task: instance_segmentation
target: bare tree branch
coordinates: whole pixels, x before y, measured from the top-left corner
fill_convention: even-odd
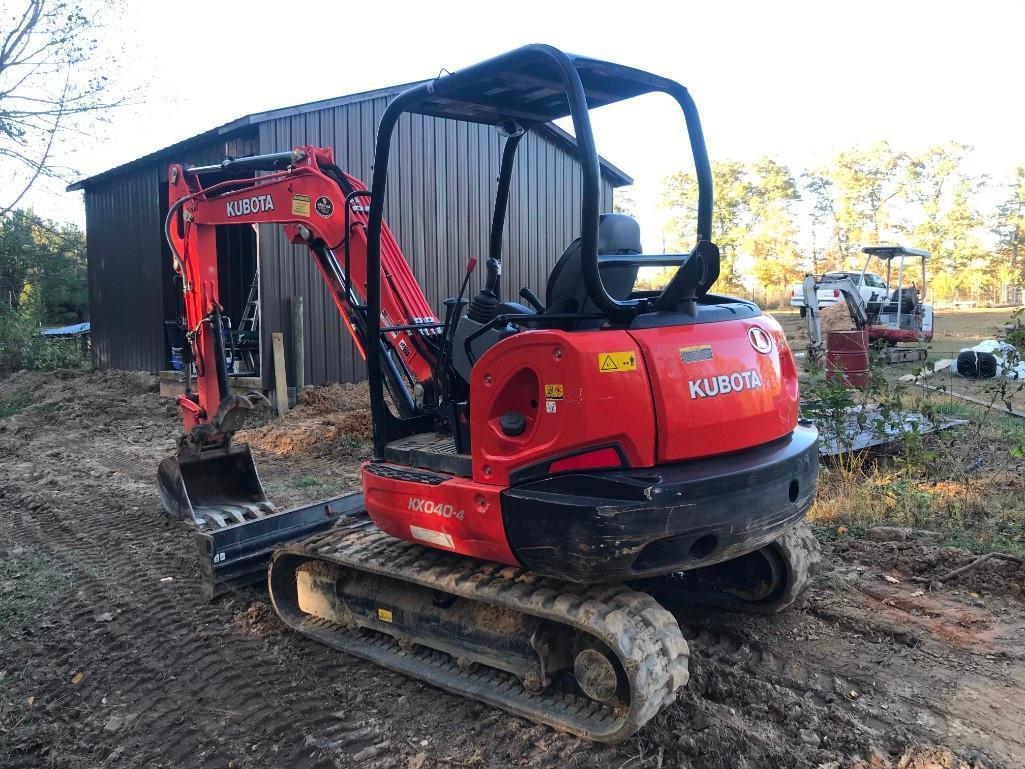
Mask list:
[[[63,113],[58,113],[54,120],[53,129],[49,134],[46,146],[41,159],[37,162],[35,171],[23,188],[13,201],[0,209],[0,218],[16,207],[28,192],[31,187],[43,172],[46,167],[53,148],[54,140],[58,133]],[[69,84],[70,77],[65,81],[64,94],[66,94]]]
[[[0,172],[12,180],[5,191],[14,199],[0,199],[0,216],[13,209],[40,178],[64,175],[69,169],[59,162],[58,150],[66,144],[64,138],[85,132],[108,111],[125,103],[124,98],[112,93],[111,84],[102,71],[114,64],[100,47],[104,15],[109,13],[109,5],[97,0],[0,0],[4,17],[13,20],[14,26],[0,35]],[[12,5],[23,7],[17,12]]]

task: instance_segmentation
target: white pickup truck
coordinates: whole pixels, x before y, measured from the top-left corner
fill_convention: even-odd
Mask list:
[[[836,280],[848,278],[855,284],[866,303],[877,300],[881,300],[889,295],[887,286],[883,278],[872,272],[860,272],[836,271],[823,274],[823,280]],[[820,307],[827,307],[844,301],[840,290],[818,289],[818,303]],[[801,317],[805,316],[806,312],[803,296],[803,283],[792,284],[790,295],[790,306],[800,308]]]

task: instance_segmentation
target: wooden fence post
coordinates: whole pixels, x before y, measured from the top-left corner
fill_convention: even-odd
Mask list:
[[[275,378],[275,403],[278,416],[282,416],[288,412],[289,408],[283,337],[282,332],[272,332],[272,342]]]
[[[294,296],[291,301],[292,319],[292,337],[293,363],[295,371],[294,382],[297,402],[301,391],[305,385],[305,371],[304,366],[305,362],[304,345],[304,304],[302,296]]]

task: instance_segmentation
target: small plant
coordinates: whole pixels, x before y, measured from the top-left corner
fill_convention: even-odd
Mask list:
[[[303,476],[291,482],[292,486],[297,489],[301,489],[317,487],[322,485],[321,481],[311,476]]]
[[[0,419],[4,419],[12,416],[20,412],[33,402],[31,394],[28,390],[18,390],[4,396],[0,396]]]

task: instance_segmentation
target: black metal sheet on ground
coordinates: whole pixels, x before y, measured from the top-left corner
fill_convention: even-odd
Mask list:
[[[248,521],[196,533],[204,584],[203,591],[206,598],[211,599],[231,589],[265,580],[267,564],[273,551],[282,544],[299,540],[330,528],[342,517],[363,513],[363,493],[355,492],[278,512]]]
[[[841,419],[834,420],[821,418],[813,420],[819,431],[819,456],[833,456],[898,442],[909,433],[924,434],[967,424],[969,420],[948,418],[934,422],[922,413],[907,411],[884,410],[875,404],[853,406],[846,409]]]

